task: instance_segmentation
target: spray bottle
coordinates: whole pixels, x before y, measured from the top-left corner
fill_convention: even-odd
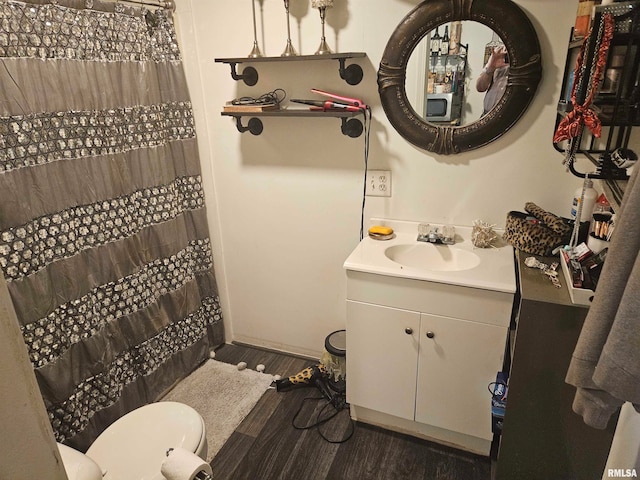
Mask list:
[[[591,221],[591,217],[598,195],[597,191],[593,187],[593,182],[590,178],[585,178],[583,186],[578,188],[574,193],[571,211],[571,218],[576,219],[579,210],[581,212],[579,222]]]

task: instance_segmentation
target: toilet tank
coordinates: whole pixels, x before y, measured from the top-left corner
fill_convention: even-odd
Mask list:
[[[90,458],[78,451],[65,445],[58,443],[58,447],[68,479],[71,480],[102,480],[102,472],[99,466]]]

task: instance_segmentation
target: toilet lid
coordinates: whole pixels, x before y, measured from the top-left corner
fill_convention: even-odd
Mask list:
[[[160,472],[161,465],[166,458],[166,453],[169,448],[181,447],[196,454],[204,436],[204,424],[201,416],[192,407],[176,402],[157,402],[136,409],[117,420],[100,435],[87,451],[86,455],[93,459],[105,473],[104,480],[160,480],[164,478]]]

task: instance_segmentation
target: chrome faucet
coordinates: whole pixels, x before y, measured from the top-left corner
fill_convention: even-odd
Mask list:
[[[418,224],[418,234],[417,241],[432,243],[438,243],[447,245],[451,245],[455,244],[455,228],[450,225],[441,226],[440,228],[426,224]]]

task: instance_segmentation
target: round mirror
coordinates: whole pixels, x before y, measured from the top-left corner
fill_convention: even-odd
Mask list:
[[[480,147],[500,137],[517,122],[533,98],[541,77],[541,59],[538,38],[530,21],[522,10],[510,0],[425,0],[407,15],[393,33],[383,54],[378,75],[379,92],[384,110],[394,128],[409,142],[421,148],[440,154],[458,153]],[[502,76],[502,89],[492,93],[494,101],[490,102],[485,91],[478,91],[484,66],[491,66],[484,71],[487,78],[495,81],[494,71],[499,69]],[[434,49],[433,37],[448,37],[449,43],[455,30],[458,53]],[[483,32],[480,36],[468,34],[471,29]],[[485,103],[492,104],[491,108],[485,113]],[[489,55],[493,50],[496,54],[490,62]],[[490,35],[488,43],[481,39]],[[496,61],[499,55],[502,65]]]

